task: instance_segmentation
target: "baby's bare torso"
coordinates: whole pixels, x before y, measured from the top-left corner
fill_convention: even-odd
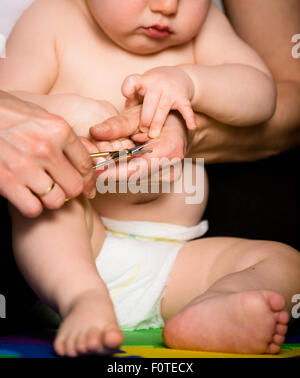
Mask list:
[[[125,99],[121,93],[121,87],[122,83],[127,76],[133,73],[142,73],[152,68],[159,66],[165,66],[194,63],[194,57],[193,42],[150,55],[137,55],[126,51],[111,41],[101,30],[93,20],[89,14],[82,0],[74,0],[74,4],[70,10],[71,14],[67,17],[63,30],[59,30],[59,34],[57,44],[57,51],[59,63],[59,72],[55,83],[51,90],[50,94],[71,92],[82,96],[108,100],[120,111],[124,109]]]
[[[49,94],[72,93],[82,96],[111,102],[120,113],[124,110],[125,100],[121,92],[121,85],[127,76],[134,73],[142,73],[156,66],[165,66],[194,63],[194,50],[192,41],[184,45],[166,50],[152,55],[137,55],[126,51],[116,45],[104,34],[91,17],[83,0],[74,0],[64,25],[60,25],[57,40],[57,52],[59,67],[57,78]],[[99,194],[92,204],[101,215],[118,219],[139,220],[145,220],[181,224],[188,226],[196,224],[200,218],[204,208],[205,200],[202,204],[189,206],[185,204],[186,193],[173,194],[171,185],[171,193],[167,194]]]

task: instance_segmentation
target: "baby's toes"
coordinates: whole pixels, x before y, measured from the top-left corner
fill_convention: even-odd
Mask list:
[[[283,311],[285,304],[285,298],[280,294],[276,292],[270,291],[264,291],[264,294],[266,298],[271,310],[275,313],[275,312],[279,312]]]
[[[87,349],[86,334],[85,332],[81,332],[77,337],[75,343],[76,350],[78,353],[79,354],[83,354],[87,353]]]
[[[284,336],[287,332],[288,328],[288,326],[284,324],[277,324],[275,330],[276,334]]]
[[[112,352],[116,350],[120,347],[124,340],[124,336],[122,332],[119,329],[113,328],[112,329],[106,330],[103,336],[103,342],[104,346],[107,350],[108,351]]]
[[[58,335],[55,340],[54,343],[54,347],[55,351],[58,355],[63,356],[66,354],[66,335]]]
[[[279,324],[283,325],[287,325],[287,324],[289,321],[289,316],[288,312],[284,311],[277,313],[276,316],[276,322]]]
[[[87,333],[86,338],[86,342],[87,350],[90,352],[101,353],[103,349],[102,340],[102,331],[96,328],[91,328]]]
[[[279,345],[272,343],[267,347],[266,353],[269,354],[276,354],[280,352],[281,347]]]
[[[272,343],[273,343],[280,346],[282,345],[285,339],[285,336],[276,334],[274,334],[272,338]]]
[[[76,334],[70,334],[66,340],[65,345],[65,354],[70,357],[76,357],[78,353],[77,352],[75,344],[77,336]]]

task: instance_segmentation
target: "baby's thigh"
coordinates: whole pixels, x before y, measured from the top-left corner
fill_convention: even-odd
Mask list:
[[[268,247],[272,242],[257,241],[235,238],[225,238],[218,237],[214,238],[205,238],[189,242],[181,248],[173,266],[166,288],[164,297],[162,301],[161,309],[163,318],[166,320],[179,311],[192,300],[196,297],[202,294],[215,282],[226,275],[243,270],[257,263],[269,255],[271,249]]]
[[[92,255],[95,260],[99,254],[104,242],[105,236],[105,229],[103,223],[99,214],[93,206],[93,202],[88,200],[84,200],[86,201],[85,206],[85,215],[87,227],[90,239],[92,251]]]
[[[77,198],[70,201],[71,203],[65,206],[73,207],[73,211],[72,215],[78,218],[78,221],[82,222],[82,234],[87,233],[88,238],[91,248],[94,261],[98,255],[103,243],[105,236],[105,230],[101,218],[93,206],[92,202],[81,195]]]

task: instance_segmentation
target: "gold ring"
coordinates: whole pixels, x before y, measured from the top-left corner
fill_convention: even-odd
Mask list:
[[[52,186],[49,186],[47,190],[40,195],[39,196],[39,197],[43,197],[49,194],[53,189],[55,185],[55,182],[54,182],[50,185]]]

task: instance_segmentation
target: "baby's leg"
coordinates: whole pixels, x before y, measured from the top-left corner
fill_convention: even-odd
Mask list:
[[[14,254],[20,269],[28,282],[41,299],[58,311],[63,320],[60,326],[54,345],[56,352],[61,355],[75,356],[80,353],[95,352],[109,353],[119,347],[123,339],[122,333],[120,332],[109,295],[105,285],[98,273],[94,262],[96,254],[100,251],[104,238],[104,230],[99,217],[95,216],[91,208],[87,208],[87,201],[81,200],[73,200],[57,211],[46,211],[36,219],[27,219],[20,215],[16,210],[12,208]]]
[[[278,353],[287,330],[287,325],[289,318],[288,312],[292,306],[291,298],[295,294],[300,292],[300,254],[288,246],[274,242],[254,241],[231,238],[211,238],[191,242],[183,247],[177,258],[169,280],[162,306],[162,313],[166,323],[164,330],[164,339],[167,345],[174,348],[239,353]]]

